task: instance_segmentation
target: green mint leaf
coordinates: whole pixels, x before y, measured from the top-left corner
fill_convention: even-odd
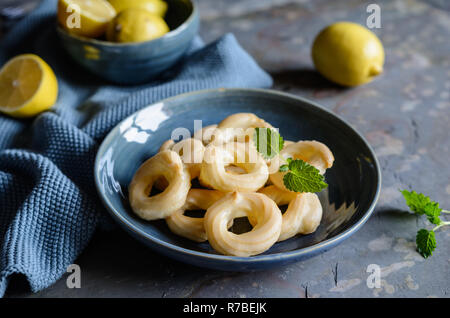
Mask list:
[[[274,157],[279,154],[284,145],[284,140],[278,132],[272,129],[268,128],[254,128],[254,134],[253,138],[258,152],[262,154],[265,159],[270,159]]]
[[[312,193],[319,192],[328,186],[324,180],[324,176],[320,174],[318,169],[302,160],[297,159],[288,161],[288,166],[289,170],[283,178],[284,185],[291,191],[298,192],[310,192]]]
[[[434,224],[439,225],[441,221],[439,217],[442,210],[437,202],[431,201],[429,197],[424,195],[421,193],[417,193],[414,191],[401,190],[401,192],[404,197],[409,208],[415,213],[419,215],[425,214],[430,222]]]
[[[425,229],[422,229],[418,231],[416,238],[416,243],[418,252],[425,258],[431,256],[436,247],[436,245],[435,234],[433,230],[429,231]]]
[[[442,209],[440,208],[438,203],[436,202],[429,202],[424,208],[424,213],[427,217],[430,222],[436,225],[442,224],[441,223],[441,221],[439,217]]]
[[[420,193],[416,193],[415,191],[401,190],[400,191],[404,197],[407,205],[414,213],[421,215],[425,213],[424,210],[425,205],[430,202],[430,201],[429,197],[425,196],[424,195]]]
[[[287,172],[289,170],[289,166],[287,164],[283,164],[285,165],[280,166],[279,171],[282,172]]]

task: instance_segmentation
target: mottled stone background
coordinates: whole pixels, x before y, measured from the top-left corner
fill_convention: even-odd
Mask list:
[[[398,188],[407,188],[426,193],[450,210],[450,119],[450,2],[445,0],[411,1],[404,0],[372,1],[347,0],[343,1],[269,0],[200,0],[199,5],[202,19],[201,34],[208,43],[227,32],[233,32],[241,44],[276,80],[273,88],[309,98],[323,105],[344,118],[363,134],[375,149],[382,167],[383,183],[381,197],[375,213],[359,232],[337,247],[312,259],[265,272],[245,273],[222,272],[198,268],[176,262],[154,253],[119,230],[109,233],[99,233],[77,261],[82,270],[82,289],[66,289],[65,277],[53,286],[37,294],[29,294],[24,282],[19,279],[13,281],[6,296],[47,297],[110,297],[392,297],[450,297],[450,228],[442,228],[436,235],[438,247],[431,258],[424,260],[415,250],[415,234],[419,228],[429,226],[425,220],[408,213]],[[365,9],[370,2],[381,6],[381,28],[375,31],[385,45],[386,59],[384,74],[369,84],[351,89],[340,88],[325,80],[314,70],[310,56],[310,48],[314,37],[321,28],[335,21],[348,20],[365,24],[368,14]],[[382,285],[380,289],[369,289],[366,284],[368,265],[373,263],[381,265]]]

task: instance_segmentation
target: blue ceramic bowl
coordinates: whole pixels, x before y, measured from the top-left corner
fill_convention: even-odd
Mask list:
[[[168,4],[168,9],[165,19],[172,31],[159,38],[145,42],[133,43],[117,43],[82,37],[71,34],[57,25],[57,32],[64,48],[75,61],[96,75],[110,81],[121,84],[138,84],[146,82],[154,78],[175,64],[184,54],[190,45],[199,28],[199,17],[197,9],[190,0],[165,0]]]
[[[170,98],[146,107],[123,121],[109,133],[100,147],[95,161],[95,181],[100,196],[111,215],[121,226],[133,236],[155,250],[180,261],[200,266],[224,270],[243,271],[268,268],[299,261],[330,249],[356,232],[367,220],[371,214],[378,198],[381,185],[381,175],[378,162],[372,150],[363,137],[344,121],[324,108],[307,100],[291,95],[270,90],[250,89],[216,89],[189,93]],[[148,222],[136,217],[130,208],[127,196],[127,187],[135,172],[142,163],[157,152],[161,144],[168,139],[175,128],[187,128],[192,133],[194,129],[194,120],[203,120],[203,126],[217,123],[227,116],[237,112],[252,112],[279,128],[282,135],[288,140],[318,140],[328,145],[335,157],[334,166],[325,173],[329,187],[319,194],[324,211],[322,222],[315,233],[303,236],[297,236],[276,244],[263,254],[251,257],[237,257],[220,255],[213,250],[208,243],[195,243],[171,233],[164,220]]]

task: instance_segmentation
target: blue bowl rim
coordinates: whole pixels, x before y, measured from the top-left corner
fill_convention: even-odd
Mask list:
[[[85,37],[68,32],[64,29],[57,22],[56,27],[57,31],[62,34],[69,37],[81,42],[99,45],[99,46],[120,47],[136,46],[145,45],[149,43],[160,41],[169,38],[173,38],[177,36],[187,29],[198,16],[198,9],[196,5],[194,0],[188,0],[192,6],[192,11],[188,18],[181,24],[176,28],[172,30],[160,37],[151,40],[139,42],[130,42],[120,43],[108,41],[100,40],[95,38],[91,38]]]
[[[112,217],[128,230],[134,233],[144,241],[150,241],[156,249],[156,245],[170,249],[172,253],[184,254],[213,261],[236,262],[249,264],[270,262],[276,260],[283,261],[296,260],[304,256],[310,256],[321,250],[330,248],[340,243],[358,231],[365,223],[369,218],[373,212],[380,195],[381,187],[381,172],[379,163],[374,151],[366,139],[345,120],[324,107],[308,99],[291,94],[270,89],[248,88],[218,88],[212,89],[198,90],[173,96],[149,105],[132,114],[120,122],[110,131],[101,144],[97,153],[94,166],[94,175],[96,188],[103,203]],[[265,254],[248,257],[242,257],[232,256],[195,251],[178,246],[164,241],[154,237],[136,228],[124,218],[106,198],[102,195],[99,177],[97,173],[101,156],[119,130],[120,125],[125,121],[129,120],[139,112],[158,103],[162,103],[184,98],[188,96],[205,94],[210,93],[225,93],[223,92],[259,93],[283,97],[297,100],[319,109],[327,113],[344,124],[356,134],[366,146],[372,157],[376,172],[377,186],[375,194],[369,207],[362,217],[348,229],[332,238],[325,240],[311,246],[287,252],[282,252],[271,254]]]

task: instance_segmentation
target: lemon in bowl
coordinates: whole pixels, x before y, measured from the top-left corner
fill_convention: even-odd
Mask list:
[[[36,55],[32,54],[22,54],[11,59],[0,69],[0,112],[4,113],[13,117],[31,117],[51,108],[57,99],[58,93],[58,84],[57,79],[52,69],[43,59]]]
[[[159,32],[144,32],[153,36],[148,39],[141,39],[134,30],[135,36],[131,36],[131,42],[128,37],[117,36],[121,33],[115,28],[111,39],[117,39],[117,41],[108,41],[105,33],[102,37],[91,38],[73,33],[58,25],[57,34],[65,51],[79,64],[92,73],[111,82],[119,84],[141,84],[152,80],[179,61],[189,48],[199,28],[199,17],[198,10],[193,1],[189,0],[166,0],[167,10],[163,20],[167,24],[168,30],[163,27],[159,23]],[[120,16],[120,11],[107,25],[114,24],[114,20]],[[153,14],[152,20],[163,19]],[[123,37],[128,41],[122,41],[118,39]]]
[[[130,8],[122,11],[110,22],[107,30],[106,37],[108,41],[121,43],[132,42],[142,42],[152,40],[160,37],[170,31],[170,30],[164,19],[157,15],[153,14],[148,11],[137,8]]]
[[[167,2],[160,0],[109,0],[109,2],[119,14],[122,11],[127,9],[134,8],[142,9],[159,16],[164,17],[167,11],[168,7]]]
[[[320,32],[315,39],[312,48],[312,59],[317,70],[326,78],[338,84],[345,86],[355,86],[370,82],[383,71],[384,57],[384,51],[382,43],[375,34],[366,28],[358,24],[350,22],[337,22],[327,27]]]
[[[116,11],[108,1],[104,0],[58,0],[57,17],[59,24],[68,32],[82,36],[95,38],[104,34],[109,23],[116,16]]]

